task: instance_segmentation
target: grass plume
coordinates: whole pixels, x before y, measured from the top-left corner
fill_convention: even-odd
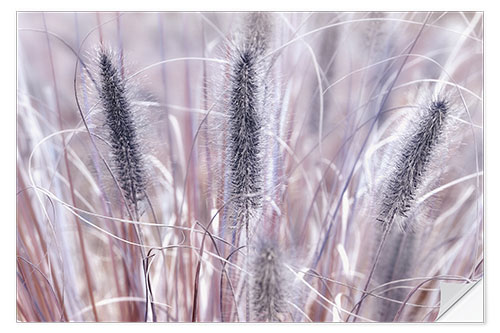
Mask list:
[[[228,143],[228,162],[229,196],[232,200],[231,219],[233,227],[248,227],[249,220],[262,205],[264,174],[265,165],[262,156],[265,146],[265,139],[263,131],[265,124],[265,81],[266,61],[262,58],[268,45],[270,24],[266,13],[252,13],[247,16],[243,36],[234,50],[231,69],[230,88]]]
[[[408,214],[412,208],[415,200],[415,196],[428,170],[429,163],[435,149],[442,139],[443,131],[450,107],[448,100],[441,98],[437,98],[429,103],[424,109],[417,122],[414,130],[405,141],[405,145],[397,158],[394,172],[387,181],[387,184],[382,196],[382,201],[379,215],[376,219],[383,224],[384,229],[388,229],[395,218],[399,218],[399,225],[404,231],[415,227],[409,224]]]
[[[389,176],[383,189],[380,210],[377,220],[382,226],[382,233],[370,272],[365,285],[365,290],[369,287],[371,279],[376,271],[383,278],[378,282],[385,283],[402,276],[410,269],[408,265],[411,260],[412,251],[411,246],[403,248],[402,236],[397,234],[403,231],[415,231],[415,218],[409,218],[409,213],[413,209],[416,195],[423,183],[428,171],[431,158],[436,157],[435,152],[437,147],[441,142],[447,118],[449,114],[450,106],[448,101],[442,97],[438,97],[429,102],[429,104],[421,109],[414,126],[403,140],[403,146],[396,159],[393,171]],[[390,315],[395,314],[394,307],[391,303],[381,314],[384,321],[390,320]],[[357,304],[358,313],[365,296]],[[392,228],[396,220],[400,230]],[[387,263],[379,267],[378,266],[380,259]]]
[[[105,124],[109,131],[108,136],[110,141],[113,164],[117,180],[132,218],[139,220],[140,216],[139,207],[140,201],[145,198],[146,173],[136,125],[134,112],[129,97],[128,88],[123,77],[124,70],[114,62],[112,53],[101,47],[98,56],[100,86],[99,91],[99,97],[105,116]],[[153,320],[157,320],[153,304],[149,302],[151,297],[149,285],[150,281],[147,272],[147,263],[144,248],[140,248],[142,260],[146,298],[144,321],[148,320],[148,308],[151,304]],[[140,225],[133,225],[139,244],[144,244],[144,236]]]
[[[101,47],[98,55],[100,87],[99,92],[99,97],[105,116],[105,124],[109,130],[109,137],[114,168],[119,185],[126,200],[126,205],[133,210],[137,214],[139,201],[144,198],[146,179],[143,158],[138,140],[137,129],[132,108],[129,100],[126,83],[122,76],[121,70],[113,60],[112,53]]]

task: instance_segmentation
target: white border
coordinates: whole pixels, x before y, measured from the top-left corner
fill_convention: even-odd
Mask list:
[[[485,169],[485,224],[487,233],[486,240],[486,278],[485,282],[486,298],[486,325],[432,324],[410,324],[403,326],[405,331],[439,330],[472,331],[483,328],[491,329],[499,323],[498,303],[499,267],[492,262],[498,262],[499,231],[498,206],[499,190],[498,175],[499,117],[500,109],[498,96],[500,88],[496,80],[499,74],[500,55],[498,51],[498,33],[500,29],[500,14],[493,1],[450,1],[422,0],[409,2],[380,0],[370,1],[309,0],[300,2],[285,1],[253,0],[249,2],[232,0],[188,1],[113,1],[89,0],[77,2],[63,1],[15,1],[3,0],[0,11],[2,28],[0,63],[2,102],[1,112],[2,116],[1,141],[2,163],[0,163],[1,205],[4,218],[0,222],[3,227],[1,249],[3,267],[1,277],[1,302],[0,315],[4,332],[21,332],[30,330],[55,332],[71,330],[82,331],[102,331],[111,329],[123,332],[135,331],[145,328],[149,331],[173,332],[195,329],[199,331],[213,330],[233,332],[238,331],[273,330],[300,331],[312,329],[319,331],[373,329],[386,331],[401,330],[402,326],[382,324],[372,325],[363,324],[347,325],[320,324],[302,325],[287,324],[273,325],[237,324],[157,324],[144,327],[140,324],[66,324],[15,324],[15,245],[16,239],[15,220],[15,170],[16,152],[15,148],[16,84],[16,11],[37,10],[67,10],[71,11],[110,10],[130,10],[216,11],[239,10],[313,11],[324,10],[338,11],[365,10],[399,10],[403,11],[426,10],[485,10],[485,16]]]

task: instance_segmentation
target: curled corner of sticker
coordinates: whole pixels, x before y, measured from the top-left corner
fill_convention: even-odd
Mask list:
[[[441,322],[484,322],[483,307],[483,279],[472,283],[461,284],[457,283],[441,282],[440,287],[441,291],[440,302],[440,309],[436,321]]]

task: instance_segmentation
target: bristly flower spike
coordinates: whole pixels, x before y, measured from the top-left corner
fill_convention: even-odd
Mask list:
[[[450,104],[445,98],[437,98],[430,103],[423,111],[415,127],[414,132],[410,134],[396,162],[394,172],[388,180],[383,196],[380,212],[377,220],[384,224],[386,230],[395,218],[401,218],[400,226],[404,230],[413,228],[407,225],[406,219],[414,204],[416,194],[418,189],[422,184],[423,178],[428,170],[430,159],[436,147],[441,141],[446,119],[449,113]]]
[[[103,48],[101,48],[98,55],[100,87],[99,97],[105,116],[105,124],[109,131],[109,138],[112,149],[113,166],[117,174],[116,178],[127,202],[128,206],[137,212],[137,207],[140,200],[144,197],[145,185],[145,171],[143,158],[138,140],[137,129],[134,119],[133,111],[127,95],[127,87],[120,70],[113,61],[111,53]]]
[[[441,142],[451,104],[444,97],[437,97],[422,109],[413,128],[406,137],[401,150],[397,158],[393,172],[389,175],[382,193],[382,201],[377,220],[382,224],[383,230],[382,236],[375,255],[373,264],[364,289],[367,290],[378,263],[387,238],[395,221],[403,231],[414,230],[415,226],[409,223],[415,220],[407,217],[414,207],[415,198],[418,191],[423,184],[428,171],[431,160],[434,156],[437,147]],[[356,314],[359,313],[364,297],[357,304]]]
[[[270,23],[266,13],[252,13],[247,16],[243,38],[234,50],[233,54],[229,94],[230,98],[228,116],[229,120],[228,149],[228,171],[229,183],[228,193],[232,201],[231,226],[239,228],[243,227],[248,228],[249,219],[255,215],[255,211],[261,206],[264,174],[264,164],[262,160],[262,153],[264,149],[265,139],[263,133],[264,122],[263,111],[263,106],[265,102],[265,83],[264,76],[267,69],[266,62],[263,57],[269,43],[268,39]]]

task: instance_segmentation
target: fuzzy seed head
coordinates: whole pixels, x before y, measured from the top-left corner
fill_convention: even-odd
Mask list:
[[[443,99],[436,99],[425,109],[414,129],[413,133],[411,133],[404,145],[401,154],[397,158],[395,171],[387,183],[383,196],[381,211],[377,220],[383,223],[385,229],[388,227],[396,217],[407,218],[409,212],[412,208],[418,188],[422,183],[423,178],[426,174],[432,154],[436,147],[440,142],[444,127],[446,118],[449,112],[449,103]],[[409,227],[406,223],[402,223],[401,227],[405,230]]]
[[[268,45],[269,21],[266,14],[256,13],[248,15],[243,38],[240,43],[233,51],[230,81],[228,117],[229,121],[227,169],[229,180],[228,194],[232,201],[230,215],[233,227],[248,226],[249,221],[260,207],[262,203],[263,178],[265,173],[262,158],[264,141],[263,134],[265,87],[264,77],[265,63],[262,58]]]
[[[246,212],[258,206],[261,197],[257,194],[261,191],[261,163],[259,154],[261,141],[261,121],[256,109],[257,104],[256,97],[257,87],[254,55],[247,51],[240,54],[233,72],[230,112],[230,146],[231,160],[230,166],[231,196],[238,198],[235,202],[240,213]]]
[[[101,49],[98,56],[100,85],[99,98],[103,110],[105,115],[105,124],[109,132],[108,132],[114,169],[120,187],[129,206],[135,206],[143,198],[145,187],[145,171],[140,147],[137,135],[137,129],[134,121],[134,117],[127,94],[126,86],[119,69],[115,64],[111,55],[108,51]]]

